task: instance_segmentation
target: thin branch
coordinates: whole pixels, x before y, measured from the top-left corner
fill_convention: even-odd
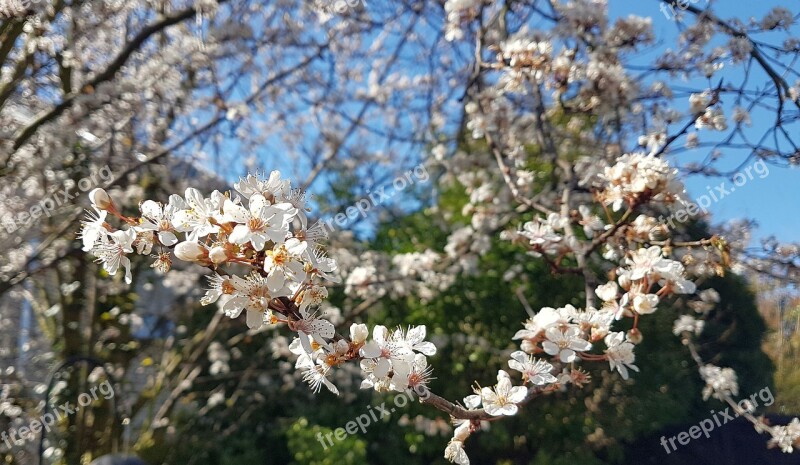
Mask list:
[[[101,84],[114,78],[116,74],[127,62],[130,57],[153,35],[171,26],[184,21],[197,15],[197,10],[192,7],[176,13],[166,15],[158,21],[145,27],[128,43],[111,63],[107,66],[105,70],[83,86],[79,91],[67,95],[61,103],[39,115],[31,124],[19,131],[14,137],[13,151],[17,150],[31,138],[41,126],[55,119],[72,106],[76,99],[81,95],[91,93]],[[229,0],[219,0],[219,3],[224,3]]]

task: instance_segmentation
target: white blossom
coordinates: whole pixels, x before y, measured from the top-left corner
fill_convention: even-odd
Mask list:
[[[682,315],[674,322],[673,333],[678,336],[685,332],[692,333],[695,335],[699,335],[702,331],[705,323],[703,320],[698,320],[689,315]]]
[[[237,223],[228,239],[232,243],[241,245],[249,242],[257,252],[263,250],[267,240],[277,244],[282,244],[289,230],[289,222],[296,213],[296,209],[288,203],[270,204],[262,194],[254,194],[249,200],[249,210],[237,204],[229,199],[225,199],[223,208],[224,214],[224,221]]]
[[[103,269],[111,275],[115,275],[121,265],[125,270],[125,282],[129,284],[132,282],[131,266],[130,259],[125,255],[133,252],[132,244],[136,237],[135,231],[131,229],[127,229],[114,232],[100,237],[100,241],[93,246],[90,252],[97,257],[97,261],[103,265]]]
[[[738,395],[738,385],[736,373],[732,368],[722,368],[709,364],[701,367],[700,372],[701,376],[706,384],[703,390],[703,399],[713,397],[720,400],[724,400],[728,396],[734,396]]]
[[[590,351],[592,344],[582,338],[580,331],[577,327],[571,326],[563,330],[557,327],[550,327],[545,332],[545,336],[546,340],[542,343],[542,347],[547,354],[554,356],[558,356],[559,360],[564,363],[572,363],[576,358],[576,352]]]
[[[518,410],[517,404],[523,401],[527,396],[527,389],[523,386],[513,386],[509,376],[504,370],[498,370],[497,383],[494,388],[485,387],[481,389],[480,394],[485,411],[489,414],[494,416],[507,415],[515,415]]]
[[[607,347],[605,353],[612,370],[616,369],[625,380],[629,377],[628,369],[638,372],[640,370],[633,364],[635,360],[634,349],[634,345],[626,340],[625,333],[621,332],[612,332],[607,335],[604,340]]]
[[[183,199],[176,195],[171,195],[168,204],[164,206],[151,200],[144,201],[140,206],[142,215],[140,223],[136,228],[143,231],[152,231],[156,232],[160,243],[166,246],[174,246],[178,241],[173,224],[174,215],[179,211],[187,209],[187,206]]]
[[[541,385],[554,383],[558,380],[551,374],[554,369],[552,365],[542,360],[534,359],[532,355],[528,355],[521,351],[516,351],[511,354],[511,359],[508,363],[511,369],[521,372],[525,381],[535,385]]]
[[[798,439],[800,439],[800,419],[794,417],[791,422],[785,426],[781,425],[776,425],[769,429],[769,431],[772,437],[769,442],[770,445],[779,447],[784,453],[792,453]]]

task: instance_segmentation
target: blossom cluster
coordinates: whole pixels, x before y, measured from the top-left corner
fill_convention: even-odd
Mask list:
[[[786,426],[779,425],[772,427],[769,431],[772,437],[769,442],[770,447],[779,447],[784,453],[792,453],[800,437],[800,419],[795,418]]]
[[[166,273],[171,269],[174,258],[210,268],[214,273],[207,277],[211,285],[201,302],[206,305],[226,296],[223,311],[233,319],[246,310],[248,327],[256,329],[274,320],[273,313],[277,300],[288,299],[298,307],[294,317],[307,318],[309,306],[318,305],[326,295],[326,289],[315,282],[317,278],[333,280],[337,263],[323,252],[320,241],[325,238],[324,229],[308,225],[304,192],[291,188],[288,180],[281,179],[279,172],[273,171],[267,180],[249,176],[234,185],[238,194],[213,192],[207,198],[194,188],[187,188],[184,196],[170,195],[167,205],[148,199],[139,204],[139,217],[129,217],[122,214],[106,191],[97,188],[90,193],[93,210],[82,223],[81,237],[84,251],[91,252],[109,275],[115,275],[120,268],[125,268],[125,282],[132,283],[130,254],[135,252],[155,259],[151,266],[159,272]],[[123,223],[119,230],[106,222],[110,213]],[[226,270],[238,266],[236,272]]]
[[[581,202],[574,210],[563,208],[527,220],[519,230],[505,230],[500,237],[520,245],[532,256],[545,258],[554,271],[581,270],[572,266],[577,255],[587,255],[598,244],[603,260],[614,265],[607,273],[612,279],[588,291],[599,298],[600,304],[577,308],[570,304],[559,308],[545,307],[536,312],[512,338],[520,341],[520,349],[512,354],[508,367],[522,374],[522,383],[514,383],[509,373],[500,370],[495,387],[479,387],[462,401],[469,410],[480,408],[489,416],[515,415],[532,393],[564,388],[568,383],[580,387],[589,381],[589,374],[579,366],[585,362],[606,362],[625,379],[640,369],[636,366],[635,347],[644,338],[638,328],[639,318],[656,312],[660,303],[669,296],[695,294],[696,287],[683,263],[674,257],[672,249],[653,244],[670,232],[654,218],[638,211],[643,206],[671,207],[685,202],[686,194],[675,170],[662,159],[652,154],[633,153],[621,156],[604,166],[600,163],[588,163],[584,177],[598,205]],[[459,464],[469,463],[463,443],[479,426],[475,424],[458,426],[445,452],[445,457]],[[542,49],[521,46],[502,58],[510,63],[529,67]],[[618,321],[626,318],[633,319],[633,328],[627,331],[615,330]],[[482,201],[482,190],[488,190],[485,183],[470,193],[476,204]],[[693,326],[685,318],[678,328],[701,327],[701,322]],[[629,212],[616,220],[613,213],[624,209]],[[461,176],[470,186],[476,181],[466,176]],[[574,233],[577,228],[582,228],[583,236]],[[461,245],[447,244],[456,251]],[[460,240],[454,234],[450,240]]]
[[[380,392],[396,391],[400,393],[412,388],[417,392],[422,392],[431,378],[432,368],[428,366],[427,357],[436,353],[436,347],[430,342],[424,340],[426,336],[426,326],[411,327],[406,330],[399,328],[391,330],[381,325],[374,326],[372,333],[372,339],[368,341],[369,329],[365,324],[351,324],[349,339],[342,338],[330,344],[318,338],[312,341],[313,348],[309,349],[302,338],[294,340],[288,349],[298,357],[295,367],[303,371],[303,379],[307,381],[316,393],[323,385],[334,394],[339,394],[338,390],[329,379],[331,370],[347,361],[358,361],[364,378],[361,384],[362,389],[373,389]]]
[[[553,365],[545,361],[536,359],[519,350],[512,354],[508,364],[511,369],[521,372],[524,384],[515,386],[509,374],[503,370],[498,370],[496,386],[492,387],[475,388],[475,394],[463,398],[463,405],[471,411],[482,407],[487,414],[495,417],[510,416],[517,414],[520,406],[529,396],[529,389],[526,384],[530,384],[532,389],[558,386],[559,379],[551,374],[554,369]],[[470,460],[464,449],[464,444],[469,436],[478,429],[471,421],[457,421],[453,437],[449,442],[445,450],[444,455],[447,460],[460,465],[470,465]]]
[[[334,324],[320,315],[318,309],[329,293],[322,281],[338,282],[337,263],[322,250],[322,242],[326,237],[325,230],[317,224],[309,226],[305,193],[291,188],[290,181],[282,178],[278,171],[274,171],[265,179],[251,174],[234,184],[235,193],[214,191],[207,198],[194,188],[188,188],[183,196],[171,195],[166,205],[150,200],[140,202],[138,217],[124,216],[106,191],[97,188],[90,193],[93,210],[82,223],[81,238],[84,250],[93,254],[110,276],[124,268],[126,283],[132,282],[130,253],[154,257],[152,267],[159,273],[169,273],[174,258],[206,267],[213,272],[207,276],[209,287],[199,303],[206,306],[217,302],[227,317],[237,318],[244,312],[247,327],[256,331],[265,326],[284,324],[297,335],[288,349],[298,357],[295,366],[316,393],[324,386],[337,395],[338,390],[329,379],[332,369],[348,361],[358,362],[364,375],[362,387],[383,391],[425,388],[432,371],[425,357],[436,354],[436,347],[426,340],[426,326],[390,330],[380,325],[374,327],[368,342],[369,330],[364,324],[352,324],[349,339],[337,335]],[[213,372],[227,371],[227,361],[214,350]],[[123,225],[118,230],[107,222],[110,215],[119,219]]]
[[[678,170],[669,166],[665,160],[654,156],[636,153],[621,156],[615,164],[605,169],[601,177],[608,185],[599,195],[605,205],[611,205],[614,211],[619,211],[623,205],[630,206],[647,201],[656,202],[669,205],[677,204],[682,205],[687,203],[683,185],[678,180]]]
[[[451,41],[464,38],[463,26],[467,21],[475,18],[481,4],[481,0],[446,0],[444,7],[447,16],[445,40]]]
[[[736,374],[734,370],[730,368],[721,368],[714,365],[708,364],[700,367],[700,374],[706,384],[703,391],[703,398],[706,399],[712,397],[722,400],[729,396],[734,396],[738,395],[738,383]]]

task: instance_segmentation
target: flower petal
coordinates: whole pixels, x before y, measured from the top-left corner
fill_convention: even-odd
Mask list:
[[[170,231],[161,231],[158,235],[159,241],[164,245],[169,247],[175,245],[178,241],[176,235]]]
[[[228,238],[229,242],[235,244],[242,244],[248,241],[250,235],[250,231],[248,227],[244,225],[240,224],[236,226]]]
[[[263,313],[259,311],[255,310],[247,310],[246,319],[248,327],[252,329],[259,329],[263,324]]]
[[[437,350],[434,344],[430,342],[422,342],[414,346],[414,349],[423,354],[429,356],[435,355]]]

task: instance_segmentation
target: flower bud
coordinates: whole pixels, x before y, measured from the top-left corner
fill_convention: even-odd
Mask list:
[[[632,283],[629,275],[625,274],[618,276],[618,281],[621,288],[627,291],[628,290],[630,289]]]
[[[176,257],[181,260],[191,262],[199,262],[208,258],[208,251],[196,242],[188,241],[178,243],[174,250],[174,252]]]
[[[617,283],[613,281],[610,281],[605,284],[597,287],[595,291],[596,295],[604,302],[609,302],[615,300],[618,296],[618,288]]]
[[[633,328],[627,332],[627,340],[632,343],[634,344],[638,344],[642,342],[643,338],[643,334],[637,329],[639,328]]]
[[[225,248],[221,246],[214,246],[208,251],[208,256],[212,263],[218,265],[227,261],[229,257]]]
[[[113,202],[108,194],[104,189],[100,188],[95,188],[89,193],[89,197],[94,207],[100,210],[113,210]]]
[[[595,343],[604,339],[608,334],[608,330],[604,328],[596,328],[592,327],[591,332],[590,342]]]
[[[669,236],[669,228],[665,225],[659,225],[650,230],[649,235],[648,234],[650,240],[655,241],[661,241],[666,240]]]
[[[538,346],[530,340],[526,339],[524,339],[521,343],[521,350],[525,352],[526,353],[531,354],[536,353]]]
[[[454,440],[463,442],[469,437],[471,433],[470,428],[470,422],[464,422],[455,429],[454,434]]]
[[[369,335],[368,327],[364,324],[357,324],[353,323],[350,328],[351,341],[356,344],[361,344],[365,343]]]

